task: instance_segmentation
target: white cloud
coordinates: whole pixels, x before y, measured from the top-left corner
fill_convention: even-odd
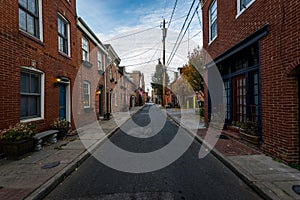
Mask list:
[[[110,30],[101,30],[97,35],[103,43],[110,43],[121,58],[121,65],[130,65],[125,69],[128,71],[139,70],[145,74],[146,87],[150,88],[151,76],[154,72],[157,63],[156,59],[161,58],[162,56],[162,32],[160,27],[137,34],[133,34],[155,26],[159,26],[162,21],[162,16],[169,20],[173,9],[173,5],[168,5],[168,8],[164,9],[165,3],[164,1],[160,1],[160,7],[153,6],[147,7],[141,5],[140,8],[133,11],[124,9],[124,13],[131,14],[136,17],[138,17],[138,23],[134,25],[126,24],[119,25]],[[201,33],[188,42],[188,35],[191,37],[198,33],[201,29],[197,14],[194,19],[190,26],[189,33],[187,33],[168,68],[171,70],[175,70],[179,67],[183,66],[187,61],[188,52],[193,50],[197,46],[202,45],[202,33]],[[173,17],[173,20],[169,29],[166,41],[166,60],[167,62],[182,26],[185,19],[181,17],[186,15],[190,7],[192,1],[190,0],[189,1],[185,1],[178,5]],[[155,60],[147,64],[135,66],[131,66],[131,65],[150,61],[151,60]],[[169,72],[171,79],[173,78],[173,72]],[[120,37],[131,34],[131,36],[120,38]],[[131,59],[126,59],[122,60],[122,58],[127,58],[131,56]]]

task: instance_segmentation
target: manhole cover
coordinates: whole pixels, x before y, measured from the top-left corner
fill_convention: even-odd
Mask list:
[[[219,137],[219,139],[223,139],[228,140],[229,138],[225,135],[221,134]]]
[[[51,163],[45,165],[40,168],[44,169],[49,169],[57,167],[59,164],[60,166],[60,161],[55,162]]]
[[[294,185],[292,188],[295,193],[299,195],[300,195],[300,185]]]

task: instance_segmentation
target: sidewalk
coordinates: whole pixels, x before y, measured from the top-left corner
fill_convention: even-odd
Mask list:
[[[276,162],[272,158],[265,155],[257,149],[251,147],[246,145],[240,141],[226,136],[217,134],[212,137],[219,137],[217,143],[213,146],[203,139],[208,134],[215,134],[213,133],[207,133],[207,129],[204,127],[204,123],[200,120],[199,116],[195,115],[194,110],[185,110],[181,114],[179,109],[167,109],[168,116],[174,120],[178,125],[182,120],[182,116],[185,115],[185,120],[182,126],[192,134],[197,133],[196,139],[205,145],[219,159],[242,179],[262,196],[266,199],[283,200],[300,199],[300,195],[296,194],[292,189],[294,185],[300,185],[300,172],[284,164]]]
[[[97,129],[92,124],[79,129],[77,136],[71,136],[52,145],[44,147],[40,152],[34,152],[29,156],[19,161],[0,159],[0,199],[6,200],[35,199],[41,199],[55,187],[65,178],[78,168],[91,154],[95,148],[116,131],[120,125],[127,121],[129,116],[134,114],[142,107],[135,107],[128,113],[118,113],[114,114],[112,119],[105,121],[99,121],[102,130],[99,134],[99,128]]]

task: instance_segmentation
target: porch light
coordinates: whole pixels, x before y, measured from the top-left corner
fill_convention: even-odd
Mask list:
[[[60,76],[59,76],[55,78],[54,87],[58,86],[59,84],[62,80]]]

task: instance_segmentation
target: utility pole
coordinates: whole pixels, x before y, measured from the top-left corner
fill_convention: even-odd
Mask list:
[[[162,103],[164,108],[165,106],[165,72],[166,74],[165,65],[165,42],[167,34],[166,23],[164,18],[163,20],[163,27],[162,31],[163,35],[163,41],[162,39],[163,45],[163,61],[162,65],[163,71],[162,69],[163,73],[163,77],[162,90],[163,95],[162,93]]]

